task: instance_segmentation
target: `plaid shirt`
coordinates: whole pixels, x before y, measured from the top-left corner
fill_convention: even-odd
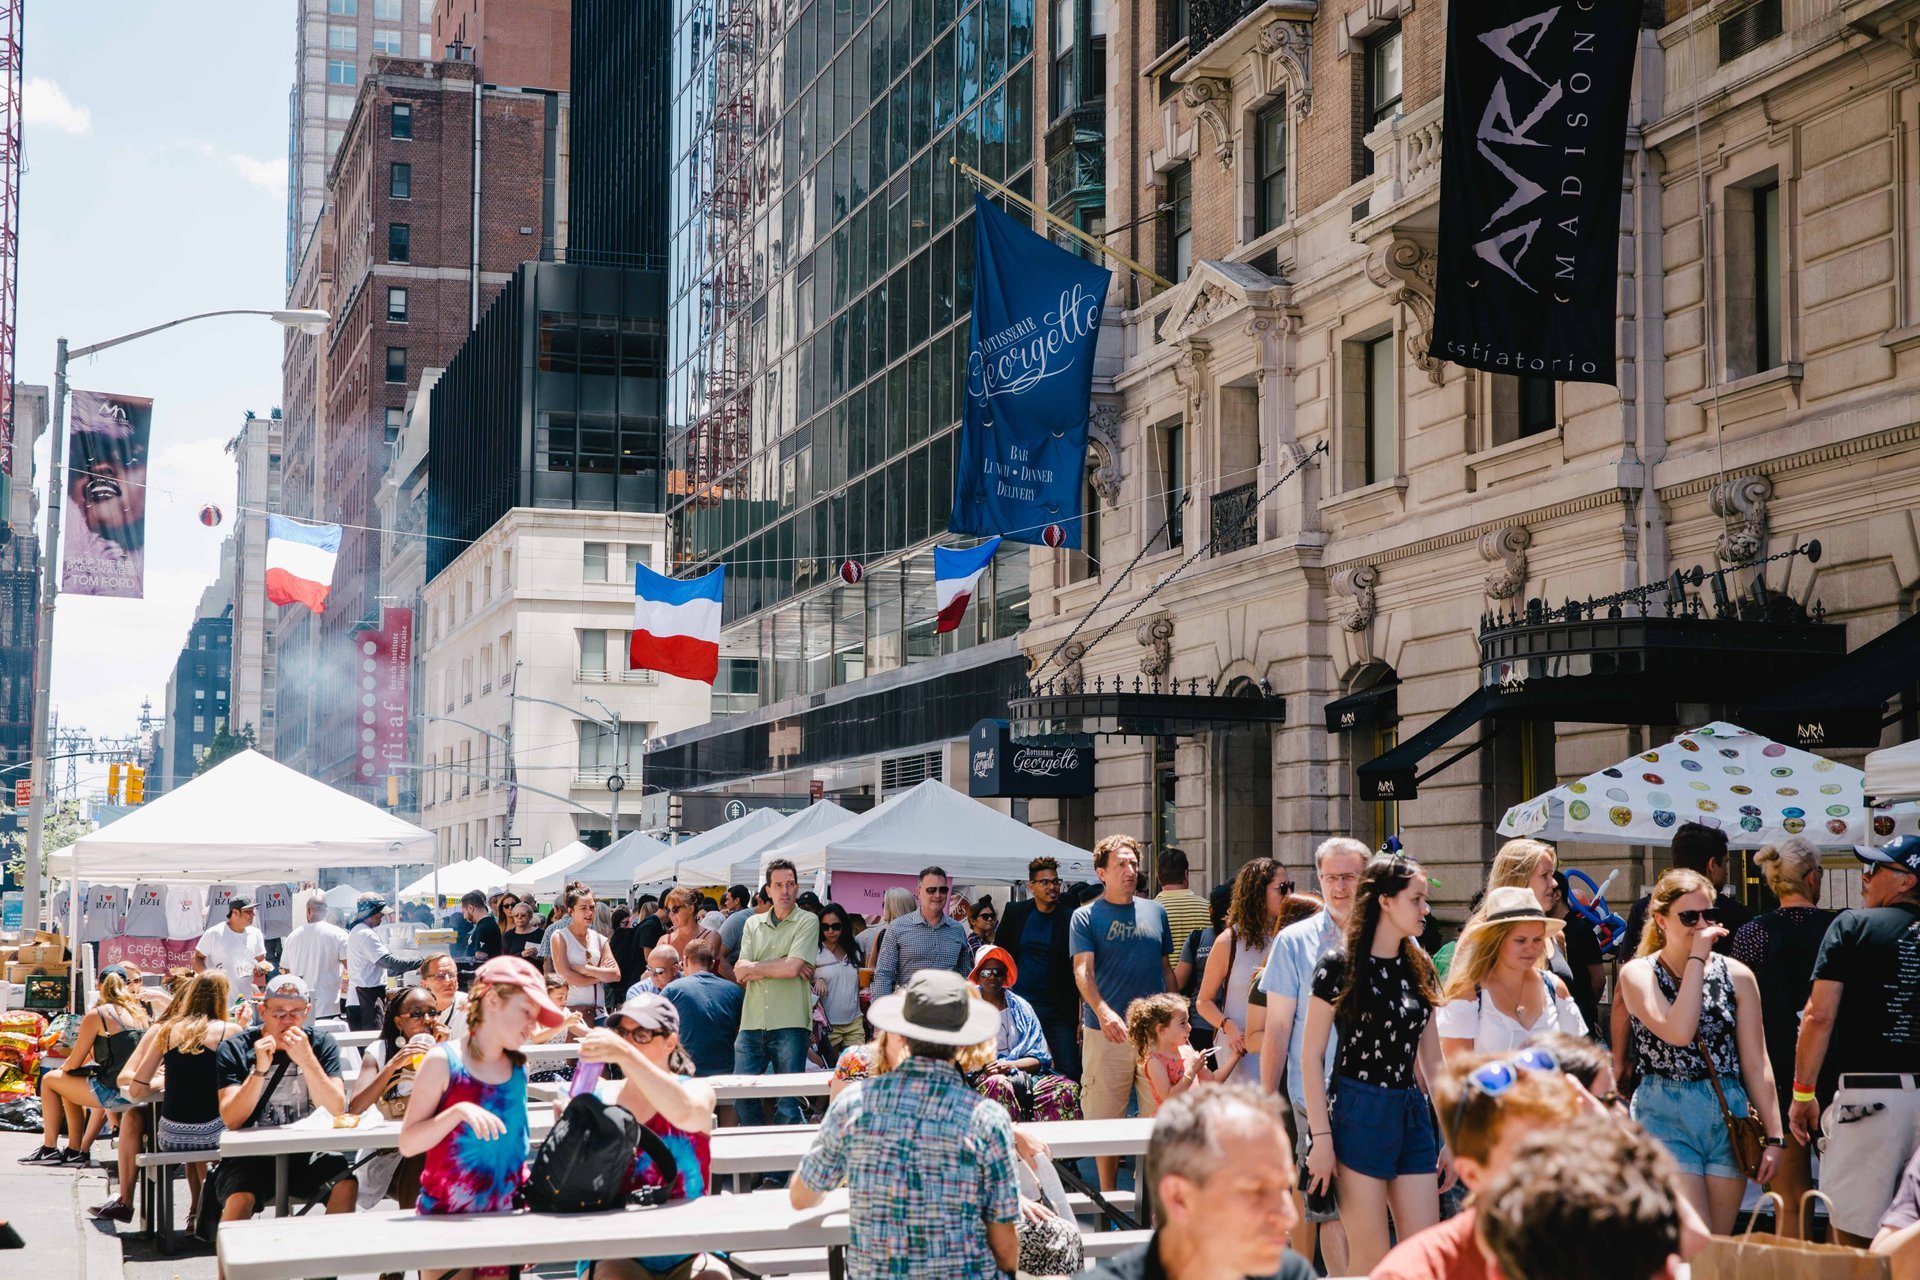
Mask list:
[[[1019,1215],[1012,1126],[1005,1108],[972,1091],[952,1063],[910,1057],[890,1073],[853,1083],[832,1103],[797,1174],[809,1186],[822,1191],[846,1183],[851,1190],[849,1280],[981,1280],[999,1275],[986,1239],[985,1222],[1016,1223]]]

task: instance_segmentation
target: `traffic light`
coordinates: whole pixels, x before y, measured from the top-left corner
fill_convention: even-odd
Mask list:
[[[131,805],[141,805],[144,800],[144,777],[145,771],[143,767],[128,765],[126,780],[126,804]]]
[[[109,767],[109,773],[107,793],[107,803],[112,804],[119,804],[122,786],[122,773],[124,766],[119,763],[112,763]]]

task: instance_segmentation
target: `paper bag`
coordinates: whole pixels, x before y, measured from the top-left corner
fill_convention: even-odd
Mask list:
[[[1741,1236],[1717,1237],[1691,1259],[1691,1280],[1891,1280],[1891,1260],[1860,1249],[1749,1231]],[[1779,1196],[1769,1193],[1765,1198],[1774,1202],[1777,1223],[1786,1211]],[[1822,1193],[1812,1190],[1802,1204],[1803,1229],[1810,1210],[1809,1199]]]

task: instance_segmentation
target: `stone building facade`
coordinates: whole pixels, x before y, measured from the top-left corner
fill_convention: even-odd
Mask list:
[[[1356,771],[1482,689],[1483,619],[1659,583],[1678,570],[1739,565],[1819,538],[1825,551],[1739,571],[1860,645],[1908,618],[1920,587],[1920,421],[1916,108],[1916,4],[1819,0],[1645,8],[1622,184],[1615,387],[1471,372],[1428,355],[1437,245],[1445,14],[1440,0],[1162,0],[1104,6],[1104,221],[1111,245],[1173,281],[1166,289],[1121,269],[1109,298],[1089,465],[1100,535],[1090,555],[1033,551],[1031,629],[1022,640],[1033,663],[1137,610],[1096,646],[1070,649],[1037,676],[1090,682],[1152,674],[1286,699],[1286,725],[1272,731],[1100,740],[1093,824],[1184,847],[1210,883],[1261,853],[1301,872],[1324,835],[1350,832],[1372,843],[1395,831],[1440,877],[1435,900],[1456,919],[1499,841],[1493,829],[1507,806],[1726,712],[1726,698],[1654,701],[1602,724],[1565,717],[1480,722],[1425,752],[1416,796],[1370,801]],[[1665,851],[1568,844],[1563,860],[1590,869],[1626,863],[1636,891]],[[1370,690],[1379,696],[1346,729],[1327,727],[1328,703]],[[1043,75],[1056,69],[1055,5],[1042,7]],[[1909,694],[1884,729],[1888,742],[1916,735]],[[1035,822],[1066,827],[1085,816],[1035,800]],[[1212,546],[1162,588],[1155,585],[1211,541]],[[1048,164],[1048,183],[1086,169]]]

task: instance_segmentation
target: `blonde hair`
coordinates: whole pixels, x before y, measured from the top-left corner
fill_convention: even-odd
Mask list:
[[[1522,838],[1508,841],[1497,851],[1490,867],[1486,887],[1489,892],[1494,888],[1514,886],[1530,888],[1532,879],[1543,860],[1558,857],[1553,846],[1534,839]]]
[[[971,1074],[981,1070],[998,1058],[997,1037],[971,1046],[962,1047],[957,1051],[953,1060],[957,1067],[965,1074]]]
[[[664,902],[669,909],[681,906],[698,906],[699,894],[692,888],[683,886],[677,886],[667,892]]]
[[[478,1033],[486,1018],[489,998],[496,997],[502,1003],[515,991],[520,991],[519,987],[502,987],[490,982],[476,980],[471,986],[467,1011],[467,1039],[471,1040]],[[513,1067],[524,1067],[527,1059],[516,1045],[503,1049],[504,1055]]]
[[[901,887],[896,886],[888,889],[884,896],[881,924],[885,925],[917,909],[917,901],[912,893]]]
[[[1129,1004],[1125,1018],[1129,1040],[1134,1050],[1136,1060],[1144,1060],[1157,1046],[1160,1031],[1188,1009],[1186,998],[1176,993],[1162,993],[1136,999]]]
[[[1703,893],[1712,902],[1717,894],[1710,881],[1700,872],[1674,867],[1662,874],[1651,893],[1643,931],[1636,952],[1636,958],[1654,955],[1664,947],[1666,939],[1658,918],[1680,898],[1695,892]]]
[[[1536,919],[1515,919],[1500,921],[1480,928],[1470,947],[1464,941],[1456,947],[1455,960],[1449,971],[1443,994],[1447,1001],[1471,997],[1497,966],[1502,948],[1515,930],[1524,925],[1542,923]],[[1534,966],[1539,971],[1547,971],[1552,948],[1550,936]]]
[[[1804,836],[1789,836],[1778,844],[1765,846],[1754,856],[1764,875],[1768,888],[1778,899],[1791,895],[1812,898],[1814,892],[1809,882],[1813,873],[1820,865],[1820,852]]]
[[[1574,1086],[1561,1071],[1520,1069],[1511,1088],[1495,1097],[1467,1084],[1472,1072],[1490,1062],[1500,1061],[1498,1055],[1471,1055],[1450,1064],[1434,1084],[1432,1095],[1435,1112],[1449,1118],[1451,1131],[1445,1135],[1453,1153],[1484,1164],[1500,1140],[1502,1128],[1508,1120],[1525,1118],[1545,1128],[1571,1123],[1581,1112]]]
[[[150,1013],[138,994],[137,980],[130,981],[117,972],[109,972],[99,978],[94,1007],[96,1011],[103,1005],[111,1005],[133,1018],[143,1029],[150,1021]]]
[[[160,1020],[160,1024],[165,1030],[164,1049],[189,1055],[205,1050],[205,1036],[210,1025],[225,1021],[229,1004],[229,985],[225,974],[208,973],[196,976],[177,993]]]

